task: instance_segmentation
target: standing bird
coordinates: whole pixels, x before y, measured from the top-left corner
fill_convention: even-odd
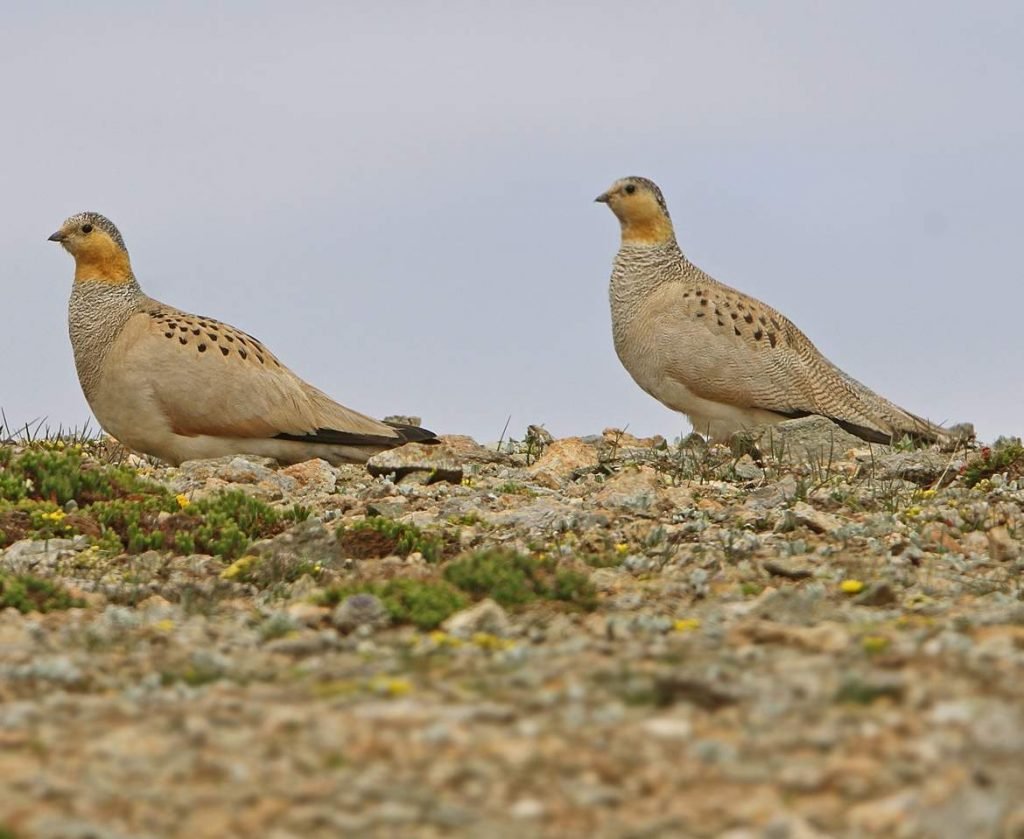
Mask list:
[[[433,433],[419,427],[381,422],[342,406],[289,370],[256,339],[218,320],[186,313],[144,295],[133,273],[124,241],[114,224],[98,213],[85,212],[72,216],[48,239],[60,243],[75,259],[74,284],[69,303],[69,330],[79,379],[86,398],[101,427],[126,446],[177,465],[186,460],[245,453],[272,457],[285,464],[320,457],[332,463],[364,462],[375,453],[413,441],[428,442],[436,439]]]
[[[723,443],[739,431],[815,414],[827,417],[846,431],[866,441],[887,444],[906,435],[922,442],[951,442],[952,433],[887,401],[834,366],[795,325],[773,308],[719,282],[688,261],[679,248],[664,197],[656,184],[644,177],[621,178],[595,200],[608,205],[621,224],[621,246],[614,262],[609,291],[615,348],[623,365],[640,387],[668,407],[686,414],[695,430]]]

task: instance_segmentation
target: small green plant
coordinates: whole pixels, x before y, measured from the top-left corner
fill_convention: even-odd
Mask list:
[[[1000,438],[990,447],[981,448],[977,458],[965,466],[962,473],[966,486],[973,487],[982,481],[1007,471],[1013,477],[1024,476],[1024,446],[1018,438]]]
[[[553,559],[541,559],[511,551],[500,549],[487,549],[464,556],[450,563],[444,570],[445,579],[477,599],[489,597],[505,607],[522,606],[537,599],[559,600],[587,610],[596,607],[596,591],[588,577],[578,572],[556,568]]]
[[[535,599],[543,587],[540,564],[536,559],[519,553],[498,549],[488,549],[471,554],[454,561],[445,568],[444,576],[448,581],[477,598],[489,597],[505,607],[523,605]]]
[[[79,506],[85,506],[96,501],[113,499],[140,492],[150,492],[155,489],[154,485],[142,479],[130,468],[119,466],[102,466],[89,462],[83,463],[81,447],[76,445],[50,449],[37,444],[15,456],[10,449],[0,450],[0,500],[15,502],[22,499],[43,500],[62,505],[73,499]]]
[[[39,577],[29,574],[21,574],[13,575],[0,572],[0,609],[13,608],[24,614],[31,612],[47,612],[84,606],[84,601],[71,595],[61,586]]]
[[[520,483],[512,481],[508,481],[496,487],[494,491],[499,494],[524,495],[522,496],[533,497],[538,494],[528,487]]]
[[[572,570],[557,570],[555,574],[554,581],[547,593],[548,598],[568,603],[587,611],[591,611],[597,607],[597,594],[594,586],[586,575]]]
[[[448,617],[468,604],[467,597],[445,582],[420,580],[408,578],[397,578],[386,582],[368,582],[330,587],[324,591],[318,601],[325,605],[335,605],[351,595],[366,593],[379,597],[395,623],[411,624],[422,630],[433,630]]]
[[[306,575],[317,577],[323,570],[322,565],[312,560],[273,551],[266,551],[259,555],[245,555],[236,560],[220,574],[222,580],[252,584],[260,588],[267,588],[275,585],[291,583]]]
[[[869,705],[881,698],[900,699],[903,692],[902,688],[896,683],[875,683],[865,680],[854,674],[850,674],[843,679],[834,697],[835,702],[852,704]]]
[[[425,533],[414,525],[401,523],[384,517],[371,517],[351,525],[342,525],[337,532],[339,545],[344,555],[355,559],[374,558],[392,555],[405,556],[417,551],[430,563],[440,560],[444,547],[443,539],[435,535]]]
[[[148,550],[173,549],[182,554],[203,553],[218,556],[230,561],[244,554],[253,540],[275,535],[286,528],[285,518],[263,502],[238,491],[231,491],[209,497],[181,508],[176,498],[166,493],[97,503],[84,510],[103,527],[105,536],[112,531],[124,551],[135,554]]]
[[[616,548],[608,551],[587,553],[580,556],[586,564],[593,568],[608,568],[620,566],[628,553],[628,546],[623,543],[622,550]]]

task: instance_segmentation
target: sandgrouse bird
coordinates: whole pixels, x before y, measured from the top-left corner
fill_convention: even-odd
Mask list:
[[[773,308],[719,282],[688,261],[679,248],[664,197],[656,184],[640,176],[620,179],[595,200],[607,204],[621,224],[621,246],[614,262],[609,291],[615,348],[622,363],[640,387],[668,407],[686,414],[697,432],[726,443],[735,433],[788,419],[816,415],[827,417],[845,430],[868,442],[885,443],[907,436],[923,442],[950,442],[951,432],[901,408],[871,391],[829,362],[794,324]]]
[[[183,312],[146,296],[135,278],[121,233],[105,216],[86,211],[71,217],[48,239],[60,243],[75,259],[74,283],[69,304],[69,330],[79,379],[87,400],[101,427],[127,447],[178,464],[186,460],[238,454],[266,455],[288,464],[320,456],[331,463],[364,462],[373,454],[412,441],[433,441],[434,434],[419,427],[381,422],[342,406],[289,370],[256,339],[220,321]]]

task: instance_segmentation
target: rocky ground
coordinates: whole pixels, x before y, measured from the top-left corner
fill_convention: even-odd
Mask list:
[[[443,837],[1024,837],[1024,452],[1017,441],[968,453],[867,448],[818,420],[789,422],[759,443],[759,458],[689,441],[638,440],[622,432],[552,441],[541,428],[496,450],[459,437],[379,455],[368,467],[333,468],[319,460],[282,469],[259,458],[230,458],[167,468],[126,456],[107,443],[62,441],[0,444],[0,837]]]

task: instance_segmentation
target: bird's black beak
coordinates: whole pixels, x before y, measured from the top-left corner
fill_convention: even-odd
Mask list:
[[[64,233],[61,231],[57,231],[48,237],[48,241],[58,242],[59,243],[64,241],[65,237]]]
[[[595,198],[595,202],[604,203],[608,204],[609,200],[609,193],[604,193]]]

